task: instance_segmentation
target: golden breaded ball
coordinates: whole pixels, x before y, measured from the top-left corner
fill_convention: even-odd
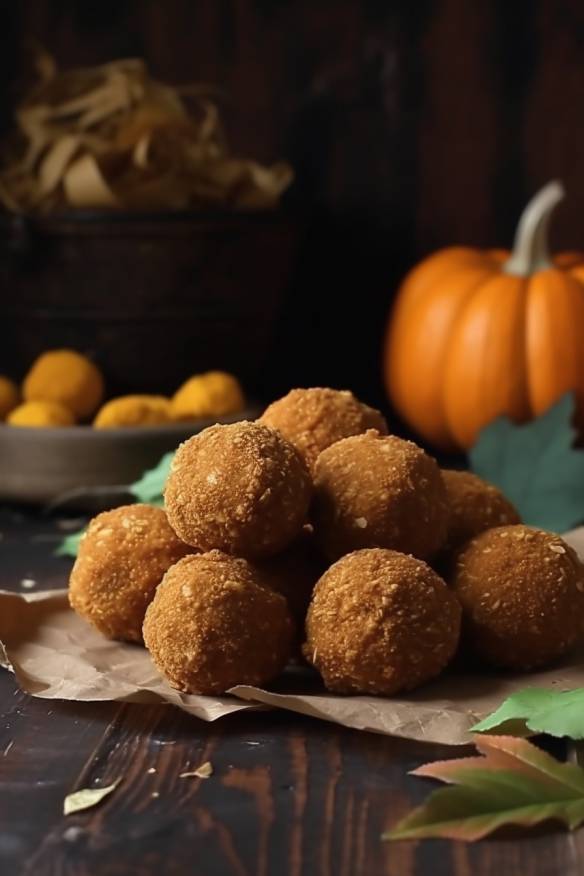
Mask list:
[[[375,429],[381,434],[387,434],[387,424],[381,412],[362,403],[349,391],[341,391],[328,388],[292,389],[287,395],[271,404],[262,415],[260,421],[277,430],[298,449],[312,471],[319,453],[341,439],[363,433],[369,429]]]
[[[383,549],[365,549],[346,555],[332,566],[317,583],[306,620],[306,642],[303,649],[305,657],[320,673],[328,690],[346,694],[372,694],[389,696],[415,688],[438,675],[452,659],[459,641],[461,609],[456,598],[444,582],[427,564],[410,556]]]
[[[316,546],[311,528],[307,525],[296,540],[287,549],[273,556],[255,563],[264,584],[285,597],[296,626],[296,640],[298,650],[302,643],[304,635],[304,626],[306,615],[315,584],[324,572],[327,565]]]
[[[70,576],[69,589],[69,600],[73,609],[108,638],[129,641],[141,642],[144,614],[164,574],[171,565],[193,550],[179,540],[170,526],[162,509],[148,505],[136,504],[120,507],[100,514],[92,520],[80,543],[78,555]]]
[[[182,444],[175,454],[165,488],[165,505],[170,523],[182,540],[202,550],[218,549],[237,556],[253,558],[275,554],[290,544],[299,533],[305,521],[313,487],[308,472],[299,454],[278,432],[258,423],[242,421],[236,423],[209,427]]]
[[[241,387],[238,381],[233,375],[219,371],[211,371],[190,378],[178,389],[171,401],[171,414],[173,419],[190,421],[197,419],[223,416],[240,411],[245,407],[245,398]]]
[[[106,402],[98,412],[94,421],[94,427],[100,429],[164,424],[170,422],[170,400],[164,396],[148,395],[129,395],[116,398]]]
[[[263,586],[257,572],[245,560],[233,558],[219,551],[184,558],[169,569],[146,613],[143,630],[144,641],[156,666],[173,687],[187,693],[210,695],[220,695],[236,684],[263,685],[280,673],[288,660],[291,650],[293,626],[284,597]]]
[[[486,530],[471,541],[459,552],[450,584],[462,604],[464,640],[467,646],[488,663],[498,667],[524,670],[549,664],[566,653],[582,640],[584,629],[584,568],[573,549],[557,535],[522,525],[513,525]]]
[[[342,555],[361,548],[381,547],[412,554],[422,559],[429,558],[439,550],[445,540],[448,515],[445,489],[439,469],[434,459],[412,442],[392,436],[381,436],[378,432],[371,430],[364,434],[350,437],[333,444],[319,455],[314,470],[314,499],[311,513],[317,539],[326,555],[333,561]]]
[[[57,402],[70,409],[76,418],[82,420],[91,416],[102,402],[104,391],[103,377],[97,367],[86,357],[73,350],[62,349],[49,351],[41,355],[32,366],[23,383],[23,395],[26,401],[42,401]]]
[[[442,476],[446,488],[449,516],[447,543],[447,549],[456,548],[482,532],[495,527],[520,523],[521,519],[519,513],[512,504],[498,488],[469,471],[442,470]]]
[[[33,401],[23,403],[11,411],[6,421],[9,425],[19,427],[38,427],[38,428],[71,426],[75,423],[75,419],[71,411],[61,404],[56,402],[42,401]]]
[[[19,400],[19,391],[17,385],[7,377],[0,375],[0,421],[5,419],[10,412],[18,406]]]

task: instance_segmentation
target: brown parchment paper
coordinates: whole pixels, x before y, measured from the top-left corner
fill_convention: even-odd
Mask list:
[[[120,701],[149,703],[161,701],[172,704],[201,719],[210,721],[233,712],[254,708],[253,704],[229,696],[220,698],[186,695],[174,690],[165,682],[152,664],[149,654],[143,647],[107,640],[75,614],[69,607],[66,589],[17,594],[0,590],[0,665],[14,672],[22,689],[39,698],[84,701]]]
[[[0,665],[14,672],[21,687],[34,696],[50,699],[92,701],[164,702],[175,705],[196,717],[209,721],[240,710],[270,707],[293,711],[349,727],[428,742],[456,745],[469,743],[469,729],[480,719],[495,710],[506,697],[527,686],[546,686],[560,690],[584,687],[584,651],[551,669],[531,674],[474,673],[463,674],[454,671],[410,694],[390,699],[364,696],[341,697],[326,693],[313,673],[300,670],[288,673],[273,691],[238,685],[223,698],[188,696],[175,691],[162,679],[153,665],[146,650],[138,646],[107,641],[69,609],[65,590],[18,594],[0,591]],[[584,557],[584,527],[563,536]]]

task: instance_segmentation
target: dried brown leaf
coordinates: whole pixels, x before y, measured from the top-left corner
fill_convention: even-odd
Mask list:
[[[121,781],[121,777],[114,782],[106,787],[98,788],[89,788],[81,789],[66,796],[64,800],[63,812],[65,816],[92,808],[98,804],[106,797],[114,791]]]
[[[202,764],[196,769],[192,771],[183,772],[179,774],[179,778],[195,777],[203,779],[206,779],[212,776],[214,771],[211,762],[207,761]]]

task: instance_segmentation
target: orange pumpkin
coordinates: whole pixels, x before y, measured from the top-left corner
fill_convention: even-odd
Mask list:
[[[574,390],[582,416],[584,412],[584,253],[565,253],[552,258],[548,250],[547,230],[551,212],[564,195],[562,186],[554,181],[543,188],[528,205],[520,219],[512,252],[454,247],[437,252],[420,263],[402,282],[388,328],[384,356],[384,375],[389,396],[402,417],[423,437],[441,449],[467,448],[473,445],[481,428],[503,413],[520,423],[539,415],[567,391]]]

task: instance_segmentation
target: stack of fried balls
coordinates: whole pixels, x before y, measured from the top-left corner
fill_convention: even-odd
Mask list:
[[[506,669],[527,670],[554,662],[584,639],[584,568],[573,550],[559,536],[522,525],[517,511],[499,490],[469,472],[441,471],[435,461],[414,443],[389,435],[383,415],[358,401],[350,392],[316,388],[295,390],[269,407],[258,421],[212,426],[189,439],[177,449],[165,489],[165,508],[130,505],[97,515],[85,533],[70,579],[70,605],[107,637],[145,644],[156,666],[173,687],[187,693],[218,695],[238,684],[264,685],[278,675],[290,660],[304,660],[319,672],[328,690],[343,694],[393,695],[413,689],[439,675],[455,657]]]

